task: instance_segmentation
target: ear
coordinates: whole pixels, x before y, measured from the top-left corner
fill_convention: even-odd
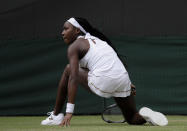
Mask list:
[[[80,34],[81,33],[80,29],[76,28],[75,31],[76,34]]]

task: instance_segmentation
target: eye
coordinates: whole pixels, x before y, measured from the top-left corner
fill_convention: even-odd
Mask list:
[[[63,27],[63,30],[67,30],[67,27]]]

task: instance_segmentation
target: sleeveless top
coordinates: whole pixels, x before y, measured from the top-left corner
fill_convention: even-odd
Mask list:
[[[128,73],[125,68],[121,61],[117,55],[117,54],[111,46],[106,43],[108,42],[103,41],[96,37],[89,38],[89,37],[87,38],[83,36],[79,36],[77,39],[81,38],[89,40],[88,41],[90,46],[88,51],[85,55],[79,62],[80,67],[83,67],[89,69],[89,73],[91,73],[95,75],[96,76],[105,76],[113,78],[120,78],[118,77],[125,74],[129,74]]]

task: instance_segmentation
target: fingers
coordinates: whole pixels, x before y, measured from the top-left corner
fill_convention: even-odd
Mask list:
[[[64,119],[60,125],[61,126],[67,127],[70,126],[70,120],[68,119]]]
[[[136,94],[136,89],[135,85],[131,84],[131,94],[135,96]]]
[[[64,124],[65,127],[70,126],[70,121],[71,120],[67,119]]]
[[[72,114],[66,114],[66,115],[60,125],[61,126],[66,126],[64,127],[70,126],[70,122],[71,120]]]
[[[136,94],[136,90],[133,90],[132,93],[135,97]]]
[[[131,88],[136,88],[135,85],[131,84]]]

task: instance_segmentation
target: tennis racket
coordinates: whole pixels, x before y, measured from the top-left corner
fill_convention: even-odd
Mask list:
[[[117,105],[118,104],[113,104],[109,106],[105,108],[106,109],[102,112],[101,116],[104,121],[108,123],[124,123],[125,121],[125,120],[120,109]]]

